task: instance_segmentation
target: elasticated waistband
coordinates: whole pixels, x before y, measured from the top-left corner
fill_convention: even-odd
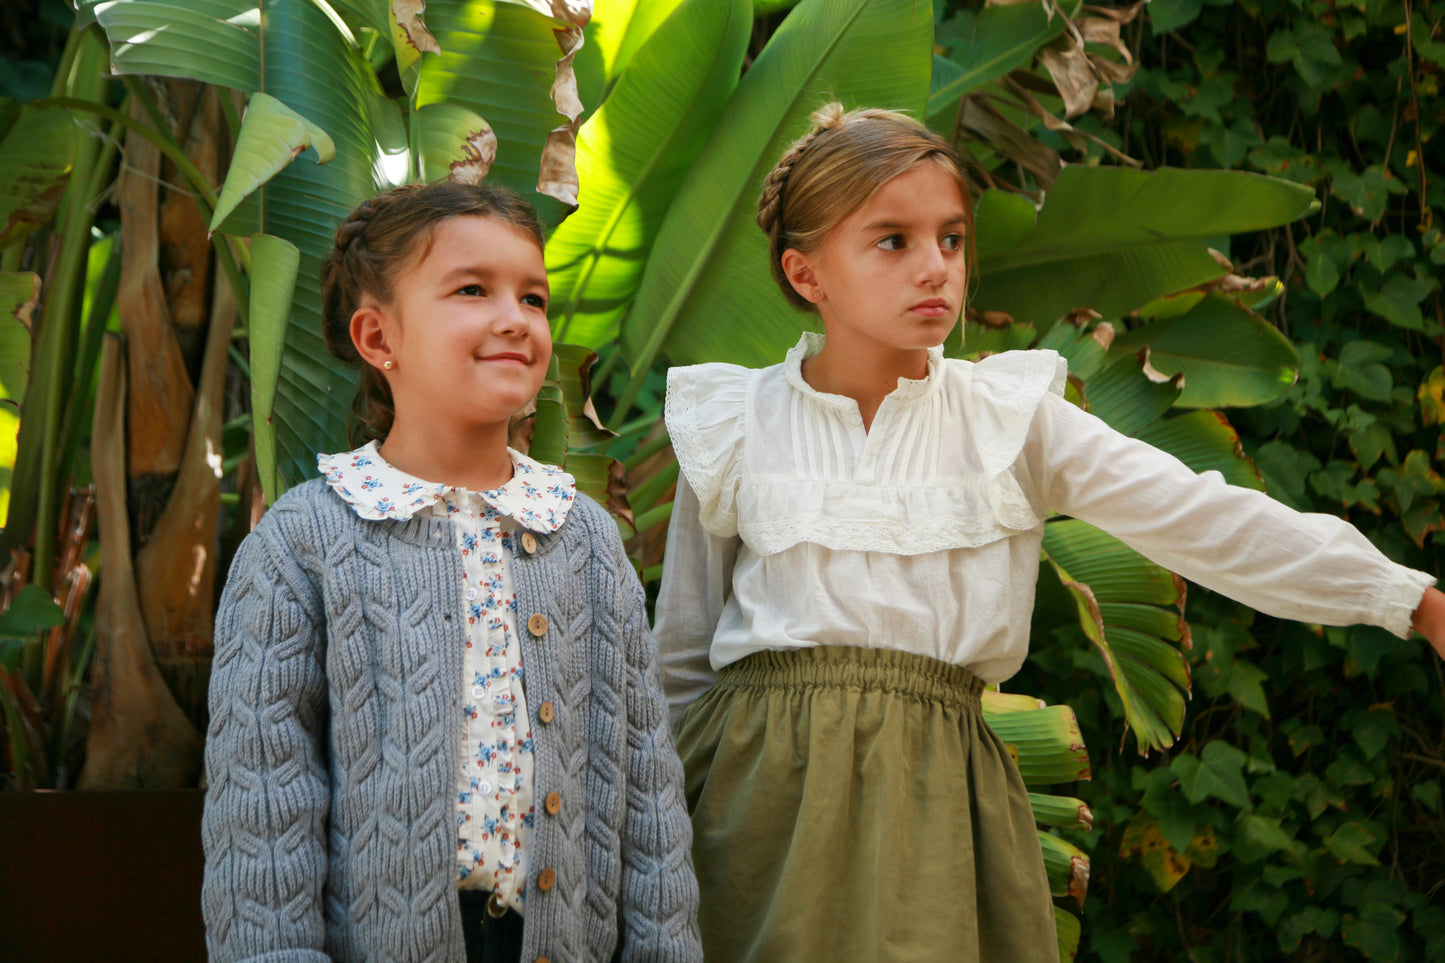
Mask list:
[[[884,692],[925,701],[977,710],[984,682],[969,670],[922,655],[893,649],[876,649],[851,646],[818,646],[778,651],[759,651],[721,669],[714,684],[714,688],[757,688],[795,690],[834,688]]]

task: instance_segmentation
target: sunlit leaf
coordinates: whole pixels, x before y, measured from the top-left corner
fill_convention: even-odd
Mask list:
[[[636,292],[652,242],[678,188],[736,84],[752,22],[746,0],[688,0],[644,44],[602,108],[582,126],[578,144],[580,207],[557,228],[547,247],[553,325],[558,338],[595,347],[616,335],[618,323]]]
[[[326,163],[335,157],[335,144],[326,132],[275,98],[263,92],[257,92],[250,98],[229,165],[228,173],[212,218],[210,229],[216,231],[239,203],[305,151],[312,148],[318,163]]]

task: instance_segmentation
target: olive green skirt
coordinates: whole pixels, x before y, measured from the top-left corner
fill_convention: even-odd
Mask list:
[[[700,921],[707,963],[859,960],[916,963],[1058,963],[1052,902],[1025,788],[1007,749],[984,723],[978,706],[982,682],[969,671],[908,652],[831,646],[783,652],[759,652],[721,670],[715,684],[685,712],[678,735],[694,826],[694,859],[701,890]]]

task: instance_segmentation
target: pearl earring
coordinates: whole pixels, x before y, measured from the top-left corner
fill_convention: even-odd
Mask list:
[[[389,371],[394,368],[394,363],[391,359],[384,362],[383,367],[384,369]]]

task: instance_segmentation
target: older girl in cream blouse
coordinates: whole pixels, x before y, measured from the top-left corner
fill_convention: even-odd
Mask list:
[[[1271,614],[1325,624],[1372,623],[1406,637],[1414,624],[1445,657],[1445,599],[1430,576],[1389,561],[1352,527],[1335,517],[1300,514],[1120,434],[1062,398],[1066,363],[1050,351],[1007,352],[976,363],[942,358],[941,345],[963,308],[973,221],[965,179],[951,146],[903,114],[830,105],[768,175],[758,221],[770,238],[773,275],[794,305],[819,313],[826,337],[806,333],[781,364],[761,371],[715,363],[671,370],[666,420],[681,468],[655,627],[685,766],[707,960],[1056,961],[1053,910],[1025,789],[1008,753],[978,715],[980,688],[1012,676],[1026,656],[1044,520],[1054,511],[1085,519],[1189,579]]]

